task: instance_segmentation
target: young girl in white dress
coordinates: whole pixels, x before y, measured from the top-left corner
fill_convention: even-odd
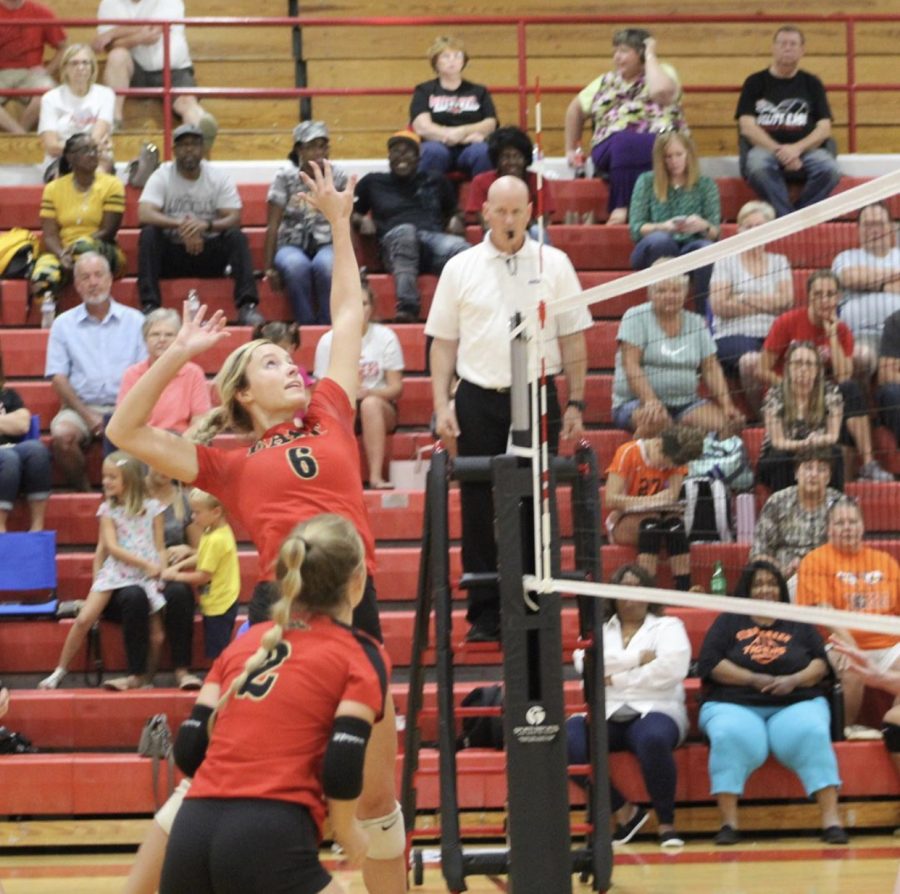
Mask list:
[[[105,458],[102,468],[102,483],[105,499],[98,510],[100,529],[98,545],[94,558],[94,578],[92,587],[68,634],[56,669],[37,685],[43,689],[54,689],[58,687],[87,634],[109,603],[113,590],[128,586],[140,586],[146,591],[150,608],[150,641],[158,646],[163,641],[161,610],[166,604],[159,587],[159,576],[166,563],[163,532],[163,514],[165,507],[158,501],[147,497],[143,465],[135,459],[119,450]],[[115,682],[115,689],[137,688],[145,684],[144,674],[132,674]]]

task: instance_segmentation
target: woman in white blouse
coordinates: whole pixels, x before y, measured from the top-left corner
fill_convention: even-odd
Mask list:
[[[603,630],[606,714],[610,751],[630,751],[637,757],[657,820],[660,847],[679,847],[684,843],[674,828],[674,806],[677,777],[673,751],[685,738],[688,723],[683,684],[690,663],[691,647],[684,625],[679,618],[657,614],[663,606],[627,600],[615,600]],[[612,811],[617,824],[613,834],[613,844],[627,844],[643,826],[649,817],[648,809],[627,801],[610,781]],[[587,739],[584,717],[575,717],[568,724],[570,763],[587,763]],[[618,568],[610,581],[616,585],[650,587],[653,583],[646,571],[635,563]]]

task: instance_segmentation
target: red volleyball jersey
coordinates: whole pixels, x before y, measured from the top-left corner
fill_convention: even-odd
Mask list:
[[[205,759],[198,770],[187,797],[208,798],[260,798],[300,803],[308,808],[320,831],[326,806],[321,781],[323,757],[333,728],[335,712],[342,699],[365,703],[381,719],[390,675],[390,662],[383,648],[370,636],[324,616],[312,616],[304,625],[287,629],[283,639],[260,668],[234,694],[218,716]],[[246,634],[230,644],[213,665],[206,682],[218,683],[224,692],[259,646],[263,634],[273,626],[270,622],[252,626]]]
[[[239,520],[250,533],[259,552],[259,579],[273,580],[275,562],[283,541],[297,524],[321,513],[336,513],[354,524],[365,544],[367,572],[373,576],[375,569],[375,548],[363,495],[358,446],[354,431],[354,409],[343,389],[333,380],[327,378],[318,383],[302,424],[285,422],[270,429],[248,449],[225,450],[206,446],[197,447],[199,472],[193,484],[219,499],[233,519]]]

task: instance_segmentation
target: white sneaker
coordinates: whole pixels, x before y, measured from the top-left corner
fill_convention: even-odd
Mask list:
[[[886,483],[894,481],[894,476],[886,470],[875,460],[871,460],[860,468],[859,473],[859,478],[866,480]]]
[[[869,727],[859,724],[855,724],[845,727],[844,734],[847,740],[855,741],[876,740],[883,738],[881,730]]]
[[[58,688],[62,680],[67,675],[67,670],[58,666],[51,674],[38,683],[38,688],[44,690],[54,690]]]

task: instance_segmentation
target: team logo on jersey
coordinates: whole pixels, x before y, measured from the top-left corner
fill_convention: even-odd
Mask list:
[[[300,478],[305,480],[309,480],[317,477],[319,470],[318,463],[310,447],[306,446],[290,447],[286,452],[286,456],[294,473]]]
[[[278,669],[287,659],[291,653],[291,646],[289,642],[282,640],[270,651],[263,664],[251,673],[236,694],[237,698],[250,698],[254,700],[260,700],[267,696],[277,681],[279,675]]]
[[[316,422],[313,426],[301,428],[289,427],[266,438],[261,438],[249,448],[248,455],[252,455],[261,450],[283,446],[299,439],[304,439],[312,437],[318,437],[327,432],[320,422]]]

